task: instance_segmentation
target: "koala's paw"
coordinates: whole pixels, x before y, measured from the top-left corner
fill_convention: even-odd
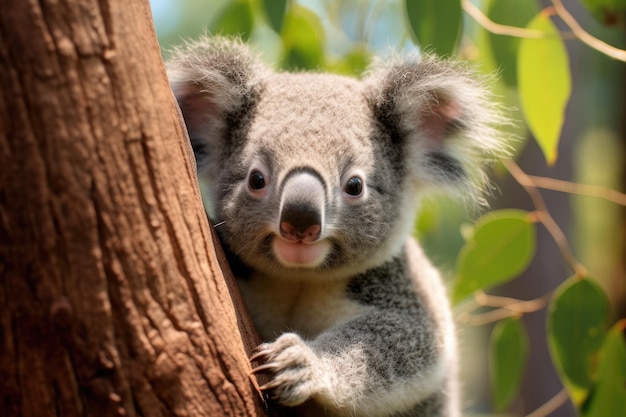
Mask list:
[[[317,392],[319,388],[316,376],[316,363],[317,359],[314,353],[298,335],[291,333],[282,334],[275,342],[261,344],[256,350],[255,354],[249,359],[253,362],[261,362],[260,366],[254,367],[252,373],[267,373],[272,375],[272,380],[260,387],[261,390],[267,392],[271,398],[286,406],[295,406],[301,404]]]

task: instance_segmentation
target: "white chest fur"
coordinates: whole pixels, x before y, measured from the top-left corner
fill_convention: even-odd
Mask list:
[[[359,303],[347,297],[345,291],[347,281],[302,282],[279,279],[272,279],[265,276],[253,275],[249,280],[239,280],[239,285],[248,308],[259,331],[265,341],[272,341],[281,334],[288,331],[296,332],[304,338],[309,339],[315,338],[321,332],[335,325],[346,322],[358,316],[365,314],[370,308]]]

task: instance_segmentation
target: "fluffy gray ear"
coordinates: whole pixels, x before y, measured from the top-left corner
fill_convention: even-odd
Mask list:
[[[487,180],[483,170],[485,163],[494,157],[506,155],[508,149],[495,125],[505,123],[498,108],[484,83],[484,78],[478,77],[460,63],[439,60],[431,56],[416,60],[393,61],[374,65],[366,81],[372,86],[375,114],[392,140],[402,146],[408,154],[406,160],[409,173],[417,185],[451,186],[470,200],[479,200]]]
[[[219,152],[227,147],[225,145],[246,115],[259,94],[259,80],[266,69],[242,42],[234,39],[203,37],[197,40],[187,43],[175,50],[166,65],[169,79],[186,123],[199,170],[204,171],[211,168],[216,169],[220,157]]]

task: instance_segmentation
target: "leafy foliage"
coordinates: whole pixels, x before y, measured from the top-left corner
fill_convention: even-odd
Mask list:
[[[283,28],[281,35],[283,42],[283,59],[282,64],[284,68],[291,69],[316,69],[322,66],[324,56],[323,47],[323,29],[318,17],[311,11],[303,7],[297,6],[293,6],[287,11]]]
[[[287,0],[263,0],[263,4],[268,20],[269,25],[271,26],[273,30],[279,33],[281,32],[282,28],[287,5]]]
[[[488,3],[487,16],[495,22],[516,27],[525,27],[533,17],[537,15],[539,9],[535,1],[531,0],[493,0]],[[502,72],[502,81],[511,87],[515,88],[518,82],[517,65],[518,50],[520,39],[515,37],[499,35],[488,33],[489,42],[496,62],[499,64]]]
[[[426,49],[434,52],[441,56],[448,56],[452,55],[456,48],[462,29],[462,17],[460,0],[405,0],[406,12],[412,35],[413,35],[419,45]]]
[[[490,344],[491,372],[491,382],[493,399],[496,410],[501,411],[505,409],[514,398],[520,386],[528,354],[528,337],[523,322],[518,319],[506,319],[496,324],[492,332]]]
[[[239,36],[246,41],[250,38],[254,25],[254,17],[251,0],[235,0],[226,7],[219,16],[214,23],[212,29],[214,33],[218,33],[224,35],[235,36]]]
[[[622,26],[626,25],[626,0],[580,0],[596,19],[602,23],[611,26]]]
[[[550,306],[548,324],[548,342],[553,359],[570,393],[572,400],[578,405],[582,405],[589,394],[597,365],[597,356],[604,339],[609,312],[608,300],[599,287],[589,279],[572,278],[561,285],[555,294]]]
[[[453,295],[453,302],[459,302],[477,290],[491,287],[497,284],[501,284],[517,276],[527,267],[533,256],[535,249],[536,240],[533,220],[527,211],[516,210],[502,210],[485,215],[476,223],[472,236],[461,251],[457,264],[457,276],[455,280]]]
[[[614,325],[604,337],[604,342],[598,354],[598,362],[595,368],[596,376],[591,394],[583,405],[582,410],[584,416],[603,417],[626,415],[626,318]]]
[[[567,53],[563,42],[558,35],[558,31],[546,13],[542,12],[529,23],[528,28],[545,33],[550,38],[542,39],[521,39],[518,55],[518,79],[519,91],[523,110],[529,127],[541,148],[549,164],[555,164],[557,157],[557,150],[565,115],[565,109],[571,93],[571,83]]]

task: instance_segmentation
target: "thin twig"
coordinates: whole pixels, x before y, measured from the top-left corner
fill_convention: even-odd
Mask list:
[[[560,407],[566,402],[569,397],[567,392],[564,387],[560,392],[534,411],[525,417],[545,417],[549,415]]]
[[[492,323],[500,321],[506,319],[510,317],[519,317],[523,315],[521,314],[504,308],[500,308],[485,313],[479,314],[461,313],[457,318],[457,322],[464,325],[471,326],[481,326]]]
[[[601,52],[610,57],[621,61],[626,62],[626,51],[615,47],[593,36],[583,28],[564,6],[561,0],[552,0],[553,7],[549,9],[562,19],[561,20],[571,29],[571,32],[561,32],[560,37],[567,40],[576,39]],[[553,36],[541,31],[535,30],[496,23],[488,17],[470,0],[462,0],[462,7],[477,23],[492,34],[511,36],[520,38],[535,39],[545,39]]]
[[[499,35],[503,35],[521,38],[534,39],[544,39],[552,36],[542,31],[506,25],[497,23],[487,17],[477,6],[473,4],[471,0],[462,0],[462,6],[466,13],[468,13],[478,24],[491,33]]]
[[[538,298],[530,300],[521,300],[513,298],[489,295],[481,291],[474,293],[474,302],[475,306],[471,309],[460,314],[457,319],[460,323],[467,325],[478,326],[487,324],[511,317],[520,317],[525,314],[541,310],[547,306],[551,298],[552,292],[546,294]],[[488,312],[479,314],[471,314],[471,311],[481,307],[498,307]]]
[[[601,52],[610,57],[621,61],[626,62],[626,51],[612,46],[601,40],[593,36],[585,30],[582,27],[578,22],[567,10],[564,6],[561,0],[552,0],[553,7],[556,13],[571,30],[578,39],[589,46]]]
[[[527,191],[537,210],[536,214],[537,218],[544,226],[556,243],[564,260],[570,269],[574,272],[577,277],[584,277],[588,275],[586,268],[575,258],[565,235],[549,212],[542,196],[537,187],[530,177],[511,159],[507,159],[502,161],[507,169],[518,183]]]
[[[568,193],[599,198],[624,206],[626,206],[626,194],[617,191],[606,187],[581,184],[552,178],[528,175],[528,178],[539,188]]]
[[[528,313],[537,311],[546,307],[552,295],[552,291],[540,297],[530,300],[522,300],[509,297],[496,296],[487,294],[481,291],[480,291],[475,294],[475,298],[478,304],[485,307],[494,307],[507,309],[519,313]]]

